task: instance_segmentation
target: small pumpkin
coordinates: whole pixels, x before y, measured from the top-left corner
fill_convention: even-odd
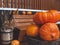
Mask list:
[[[38,34],[38,26],[34,24],[32,25],[27,26],[26,31],[27,36],[36,37]]]
[[[43,25],[39,30],[39,36],[44,40],[49,41],[53,41],[59,39],[59,30],[58,26],[54,23],[47,23]]]
[[[11,45],[20,45],[20,44],[19,40],[12,40]]]
[[[31,15],[32,13],[33,12],[29,11],[28,10],[27,15]]]
[[[24,15],[26,15],[26,12],[24,11],[21,13]]]

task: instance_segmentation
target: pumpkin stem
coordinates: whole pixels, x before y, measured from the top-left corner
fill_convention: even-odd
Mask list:
[[[51,36],[52,40],[54,37],[52,34]]]
[[[54,38],[54,34],[52,34],[51,36],[52,40]]]

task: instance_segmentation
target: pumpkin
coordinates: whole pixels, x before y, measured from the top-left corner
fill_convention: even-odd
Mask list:
[[[20,45],[20,42],[17,40],[12,40],[11,45]]]
[[[21,13],[24,15],[26,15],[26,12],[24,11]]]
[[[27,14],[30,15],[33,13],[30,11],[28,11]]]
[[[58,10],[48,10],[49,12],[58,13]]]
[[[59,19],[60,15],[57,14],[59,13],[53,14],[52,12],[48,11],[49,12],[40,12],[36,13],[33,17],[33,21],[37,24],[39,25],[40,24],[48,23],[49,22],[56,23]],[[54,13],[55,13],[55,12],[54,11]]]
[[[36,37],[38,34],[38,26],[34,24],[32,25],[27,26],[26,31],[27,36]]]
[[[53,17],[55,21],[56,20],[60,20],[60,15],[58,10],[51,10],[47,11],[49,12],[53,15],[57,17]]]
[[[58,26],[54,23],[47,23],[42,26],[41,27],[39,30],[39,34],[40,38],[42,38],[44,40],[49,41],[53,41],[59,39],[59,30]]]

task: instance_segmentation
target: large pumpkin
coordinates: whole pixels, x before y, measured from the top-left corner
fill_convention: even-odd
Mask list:
[[[36,13],[33,17],[33,21],[37,24],[42,24],[46,22],[48,17],[47,12],[40,12]]]
[[[54,23],[58,21],[60,16],[60,15],[57,15],[59,14],[53,11],[54,12],[50,11],[47,11],[49,12],[40,12],[36,13],[33,17],[33,21],[37,24],[43,24],[49,22],[53,22]]]
[[[45,24],[39,29],[39,33],[40,37],[44,40],[51,41],[59,39],[59,31],[58,26],[54,23],[47,23]]]
[[[34,24],[32,25],[27,26],[26,31],[27,36],[36,37],[38,34],[38,26]]]

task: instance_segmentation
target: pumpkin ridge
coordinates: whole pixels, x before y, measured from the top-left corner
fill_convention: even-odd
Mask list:
[[[48,12],[46,12],[44,18],[45,16],[45,22],[49,21],[48,20]]]
[[[41,14],[40,16],[38,12],[38,14],[37,17],[38,15],[37,20],[41,21],[38,23],[42,22],[41,19],[38,18],[41,18]]]
[[[42,17],[42,23],[46,22],[45,21],[43,15],[44,17],[43,11],[42,14],[41,19]]]
[[[45,26],[45,25],[43,26],[44,27],[43,29],[44,29],[44,31],[46,32],[45,30],[46,30],[45,28],[49,29],[50,32],[50,29],[48,28],[48,25]],[[42,31],[43,31],[43,30]],[[48,33],[48,32],[47,33]]]
[[[49,20],[48,18],[49,21],[47,22],[51,22],[51,19],[52,21],[54,16],[50,13],[48,12],[49,17],[48,15]]]
[[[48,23],[46,27],[48,28],[48,30],[51,32],[51,30],[52,30],[50,26],[48,27]],[[52,35],[52,33],[49,34],[51,35],[51,39],[54,39],[54,36]],[[50,28],[49,27],[50,27]]]
[[[38,20],[38,15],[37,14],[39,13],[37,13],[33,16],[33,20],[35,23],[39,23]],[[38,21],[35,21],[36,20]]]
[[[59,28],[54,24],[56,23],[52,23],[55,27],[54,29],[53,27],[54,30],[56,28],[57,30],[55,30],[55,31],[60,30],[58,29],[57,28]],[[54,36],[53,33],[55,34],[55,32],[54,32],[51,34],[52,39],[54,40]],[[51,24],[49,25],[51,26],[49,26],[51,30],[50,31],[52,32],[52,30]]]
[[[55,21],[57,19],[55,18],[56,16],[53,12],[52,14],[54,15],[52,15],[54,18]]]
[[[50,27],[49,29],[50,25],[48,28],[48,23],[45,27],[48,29],[46,30],[50,30],[48,31],[51,32],[52,29]],[[51,33],[48,33],[51,35],[50,38],[53,39],[54,37]]]
[[[45,27],[45,24],[43,30],[41,28],[40,31],[42,31],[44,33],[49,35],[47,31],[48,29],[44,29],[47,28],[47,26]],[[50,40],[52,40],[51,37]],[[46,40],[44,39],[44,40]],[[44,34],[43,35],[44,35]],[[45,35],[46,36],[46,35]],[[44,37],[43,38],[44,38]],[[48,40],[48,39],[47,40]]]
[[[56,22],[57,21],[57,17],[55,13],[51,12],[48,13],[52,14],[50,16],[52,15],[52,21],[48,21],[51,22]]]
[[[47,15],[46,17],[47,13],[45,12],[43,12],[42,15],[42,20],[45,24],[46,22],[46,21]]]
[[[39,19],[40,17],[39,21],[42,23],[43,23],[42,19],[43,21],[42,14],[44,13],[40,12],[39,16],[40,14]]]

